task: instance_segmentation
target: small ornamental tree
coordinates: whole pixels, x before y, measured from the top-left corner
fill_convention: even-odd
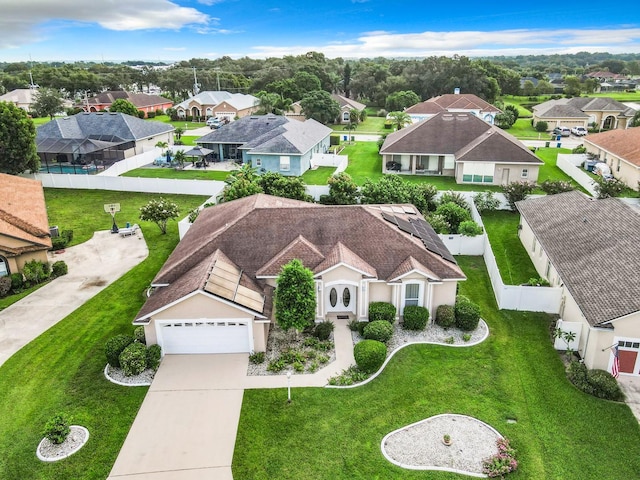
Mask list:
[[[512,211],[515,212],[517,211],[515,203],[524,200],[528,195],[532,193],[535,188],[535,183],[526,181],[516,181],[502,186],[503,192]]]
[[[596,177],[598,178],[594,179],[595,184],[594,188],[599,199],[603,199],[611,197],[618,197],[625,191],[626,187],[624,183],[617,179],[607,179],[600,177]]]
[[[118,112],[130,115],[138,118],[138,108],[134,104],[127,100],[123,99],[116,99],[111,105],[109,109],[110,112]]]
[[[320,203],[331,205],[353,205],[358,203],[359,195],[358,187],[350,175],[345,172],[341,172],[328,178],[329,190],[329,194],[320,197]]]
[[[277,286],[275,294],[276,321],[281,328],[286,331],[293,327],[300,332],[306,327],[313,323],[315,317],[316,303],[315,284],[312,271],[305,267],[300,260],[294,259],[282,267],[277,279]]]
[[[166,234],[167,224],[168,220],[177,218],[179,214],[178,205],[161,197],[159,200],[153,199],[149,201],[146,205],[140,208],[140,219],[144,221],[150,221],[156,223],[161,230],[162,234]]]

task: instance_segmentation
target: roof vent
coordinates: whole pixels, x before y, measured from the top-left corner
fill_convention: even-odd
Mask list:
[[[456,87],[455,89],[454,87],[454,93],[455,95],[459,95],[460,93],[460,88]]]

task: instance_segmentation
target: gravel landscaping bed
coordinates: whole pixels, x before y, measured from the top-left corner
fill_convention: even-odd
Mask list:
[[[308,336],[301,334],[294,336],[293,331],[285,332],[275,324],[270,330],[267,345],[264,362],[259,364],[254,364],[249,362],[247,373],[249,375],[281,375],[290,370],[294,375],[298,374],[313,373],[305,369],[305,372],[297,372],[290,366],[279,372],[273,372],[266,370],[270,362],[276,360],[285,349],[296,349],[306,351],[313,350],[312,348],[303,346],[304,339]],[[328,361],[323,364],[319,365],[319,368],[324,368],[336,359],[335,347],[326,351],[317,351],[318,355],[327,355]],[[333,332],[329,339],[332,343],[334,339]]]
[[[483,460],[499,452],[495,443],[501,436],[497,431],[488,425],[474,418],[462,415],[444,414],[433,417],[403,428],[391,433],[384,438],[381,446],[383,453],[391,462],[406,468],[421,469],[443,469],[473,474],[484,477],[482,473]],[[446,433],[451,436],[451,446],[446,446],[443,442],[443,437]]]
[[[77,451],[88,441],[89,433],[85,427],[70,425],[70,432],[65,441],[57,445],[53,443],[46,437],[42,439],[37,449],[37,455],[40,460],[50,462],[61,460],[71,455]]]
[[[464,332],[455,328],[446,329],[433,323],[430,324],[422,331],[405,330],[398,322],[394,323],[394,332],[392,337],[387,344],[387,350],[388,354],[392,353],[397,348],[409,342],[428,342],[461,346],[476,343],[483,339],[488,334],[488,327],[484,321],[480,320],[477,328],[471,332]],[[352,338],[355,344],[364,339],[356,331],[352,331]],[[463,334],[471,335],[468,341],[464,341]]]
[[[153,379],[156,371],[152,369],[147,369],[138,375],[130,376],[126,376],[122,370],[123,369],[115,368],[107,364],[104,373],[106,378],[114,383],[127,386],[146,386],[151,385]]]

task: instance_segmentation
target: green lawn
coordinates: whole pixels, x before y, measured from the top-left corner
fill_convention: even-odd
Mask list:
[[[201,137],[197,136],[192,136],[182,135],[181,138],[183,145],[191,146],[195,146],[198,145],[194,142],[199,138]]]
[[[186,130],[186,131],[194,129],[201,128],[206,126],[206,122],[187,122],[183,120],[175,121],[171,121],[169,115],[160,115],[150,119],[144,119],[151,121],[157,121],[170,124],[177,128],[180,127]]]
[[[156,225],[137,220],[138,208],[154,196],[147,194],[97,191],[52,190],[47,188],[45,192],[50,220],[66,229],[74,229],[74,244],[87,240],[94,230],[108,229],[111,224],[110,217],[102,211],[102,204],[120,201],[122,210],[120,220],[134,220],[141,224],[150,252],[149,257],[121,278],[11,357],[0,369],[0,452],[0,479],[103,479],[107,477],[147,390],[143,387],[129,388],[115,385],[104,379],[103,370],[106,363],[103,351],[105,341],[115,334],[132,332],[131,322],[144,301],[144,291],[177,243],[177,222],[169,222],[168,235],[161,235]],[[90,440],[80,451],[67,459],[52,464],[40,462],[35,455],[37,446],[42,437],[41,431],[48,418],[61,410],[73,416],[74,423],[88,427]],[[165,195],[179,204],[182,212],[187,212],[204,201],[206,197]]]
[[[538,183],[541,183],[546,180],[555,181],[561,180],[564,181],[569,181],[576,187],[580,186],[573,179],[557,167],[557,158],[558,154],[571,154],[571,149],[561,148],[538,148],[536,155],[545,163],[539,167]]]
[[[384,129],[385,117],[376,117],[368,116],[365,121],[358,124],[356,129],[351,131],[351,134],[381,134],[389,131]],[[349,132],[345,124],[335,124],[330,126],[334,131],[343,134],[348,134]]]
[[[229,171],[217,170],[207,170],[203,169],[189,170],[176,170],[173,168],[139,168],[124,173],[120,176],[134,177],[151,178],[191,179],[210,180],[218,180],[222,181],[226,179],[229,174]]]
[[[514,102],[506,101],[504,102],[505,106],[510,105],[511,105],[515,106],[518,110],[519,118],[529,118],[529,120],[532,116],[532,112],[518,103]]]
[[[532,140],[549,140],[549,134],[545,133],[541,133],[536,131],[531,124],[531,118],[518,118],[515,123],[511,128],[504,130],[508,133],[519,139]]]
[[[245,391],[233,462],[234,478],[258,480],[269,479],[450,479],[467,477],[444,472],[414,471],[404,470],[387,462],[379,450],[383,436],[396,429],[431,416],[448,412],[470,415],[488,423],[510,439],[518,452],[519,470],[508,478],[521,479],[558,479],[577,478],[589,480],[637,478],[640,467],[640,427],[627,406],[595,399],[578,391],[566,380],[558,353],[553,350],[549,336],[550,316],[512,311],[497,311],[487,274],[481,257],[460,257],[459,262],[469,279],[460,285],[461,292],[480,304],[483,317],[490,327],[491,335],[483,344],[468,348],[426,345],[409,346],[395,356],[381,376],[369,384],[355,389],[296,388],[292,388],[292,403],[288,405],[286,389]],[[517,419],[517,424],[507,423],[507,419]]]
[[[482,218],[503,282],[508,285],[518,285],[527,282],[530,278],[539,276],[517,234],[520,216],[510,211],[482,212]]]
[[[305,184],[310,185],[327,185],[329,177],[332,176],[336,169],[335,167],[318,167],[317,169],[311,170],[307,170],[301,177]]]

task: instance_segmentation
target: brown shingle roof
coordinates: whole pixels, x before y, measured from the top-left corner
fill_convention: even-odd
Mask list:
[[[14,175],[0,174],[0,234],[20,239],[30,243],[31,245],[9,251],[8,246],[0,246],[4,250],[13,254],[18,254],[24,252],[51,248],[51,242],[43,188],[39,181],[20,177]]]
[[[638,254],[638,233],[640,229],[640,214],[620,200],[613,198],[601,200],[592,199],[577,191],[565,193],[517,202],[518,209],[533,231],[553,265],[589,323],[596,326],[640,310],[640,258]]]
[[[386,280],[407,257],[411,256],[431,271],[438,279],[465,279],[464,275],[458,265],[428,251],[419,239],[401,231],[394,225],[384,220],[379,206],[370,205],[336,206],[321,205],[259,194],[204,209],[157,275],[152,284],[169,284],[157,291],[164,297],[159,300],[148,298],[147,303],[153,302],[152,306],[143,306],[138,318],[156,309],[162,304],[190,293],[201,284],[195,277],[201,278],[214,253],[220,250],[249,278],[255,280],[257,274],[268,275],[273,274],[276,266],[296,252],[307,257],[308,262],[318,262],[306,266],[313,269],[322,265],[332,266],[344,262],[376,278]]]
[[[584,141],[607,151],[639,167],[640,167],[640,127],[635,127],[624,130],[618,129],[589,135]]]
[[[485,112],[492,112],[501,113],[499,109],[474,94],[444,94],[427,100],[413,106],[406,110],[407,113],[422,114],[434,114],[446,110],[479,110]]]

